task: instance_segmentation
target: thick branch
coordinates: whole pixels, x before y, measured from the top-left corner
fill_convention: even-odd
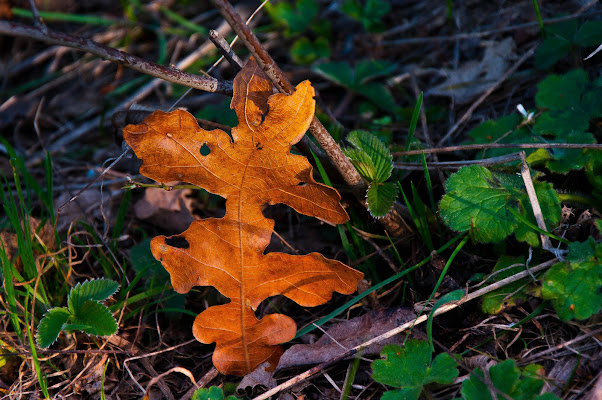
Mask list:
[[[77,37],[65,33],[49,30],[45,33],[39,28],[8,21],[0,21],[0,34],[25,37],[38,40],[47,43],[69,47],[90,53],[109,61],[117,63],[151,76],[204,91],[232,95],[232,86],[230,82],[220,81],[214,78],[190,74],[175,68],[162,66],[148,61],[141,58],[107,46],[85,38]]]
[[[216,7],[243,41],[260,66],[281,93],[292,94],[295,89],[272,58],[262,46],[257,38],[236,12],[227,0],[211,0]],[[314,116],[309,129],[311,133],[326,153],[358,200],[364,204],[367,189],[367,185],[349,160],[343,153],[339,146],[318,119]],[[403,207],[397,207],[397,210],[393,210],[386,216],[378,221],[393,235],[399,236],[408,231],[400,213],[404,213]]]

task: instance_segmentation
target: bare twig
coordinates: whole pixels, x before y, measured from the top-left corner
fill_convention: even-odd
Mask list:
[[[35,0],[29,0],[29,3],[33,18],[35,26],[39,28],[42,32],[47,33],[48,29],[40,16],[35,3]]]
[[[534,54],[538,45],[534,45],[509,69],[485,92],[473,103],[460,119],[453,126],[447,133],[436,145],[440,146],[448,140],[457,130],[462,124],[468,120],[477,107],[505,81],[512,74],[528,59]]]
[[[243,21],[227,0],[212,0],[213,3],[245,44],[259,65],[270,79],[279,92],[291,95],[295,89],[272,58],[262,46],[258,39]],[[364,204],[367,185],[349,160],[343,153],[341,149],[315,115],[310,126],[309,130],[324,150],[358,200]],[[407,225],[403,220],[404,207],[399,206],[379,221],[392,235],[399,236],[407,231]]]
[[[209,34],[209,38],[213,43],[220,51],[233,68],[238,72],[243,68],[243,61],[239,58],[225,39],[219,32],[215,30],[211,30]]]
[[[65,33],[49,30],[45,33],[42,29],[8,21],[0,21],[0,34],[25,37],[42,41],[46,43],[65,46],[91,53],[102,58],[133,69],[148,75],[174,83],[180,84],[205,91],[232,95],[232,86],[230,82],[220,81],[214,78],[195,75],[187,73],[176,68],[162,66],[148,61],[141,58],[81,37],[76,37]]]
[[[507,155],[478,160],[451,161],[445,162],[428,162],[427,167],[429,170],[434,169],[438,170],[445,169],[458,169],[467,165],[472,165],[491,166],[521,159],[520,157],[520,153],[513,153]],[[422,163],[399,162],[395,162],[393,168],[407,170],[424,170]]]
[[[307,379],[324,371],[333,364],[353,356],[362,350],[366,348],[398,334],[412,327],[424,322],[428,319],[428,315],[426,314],[418,317],[383,334],[361,344],[341,354],[327,362],[318,365],[296,376],[268,391],[254,398],[253,400],[264,400]],[[433,312],[433,316],[437,316],[448,312],[456,308],[465,303],[506,285],[529,276],[529,271],[522,271],[518,273],[472,293],[464,296],[458,301],[445,304]],[[555,258],[531,268],[531,273],[536,273],[556,264],[559,260]]]
[[[400,152],[392,152],[392,156],[419,155],[422,153],[428,154],[433,153],[449,152],[475,150],[482,150],[502,148],[518,148],[522,149],[533,148],[552,148],[575,149],[602,149],[602,144],[585,144],[563,143],[532,143],[490,144],[484,143],[486,144],[477,144],[453,146],[417,150],[413,150]]]

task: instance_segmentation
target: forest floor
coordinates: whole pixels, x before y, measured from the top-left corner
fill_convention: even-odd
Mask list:
[[[141,163],[123,142],[123,111],[187,109],[208,129],[238,124],[229,97],[166,82],[84,52],[16,35],[0,34],[0,168],[4,208],[0,215],[2,277],[14,280],[0,288],[0,398],[80,398],[84,399],[191,398],[196,387],[220,386],[228,394],[251,399],[319,364],[317,373],[271,397],[283,399],[378,399],[395,384],[374,376],[382,346],[370,346],[360,356],[329,362],[343,352],[429,312],[441,296],[459,290],[470,293],[497,280],[485,278],[495,270],[508,277],[528,266],[543,265],[541,272],[495,291],[497,297],[480,297],[433,317],[432,333],[420,322],[385,342],[403,345],[409,338],[434,342],[434,355],[454,354],[458,372],[450,382],[436,379],[404,397],[399,392],[386,398],[501,398],[530,399],[546,392],[563,399],[602,399],[602,337],[600,307],[602,268],[596,256],[582,279],[589,282],[578,298],[594,310],[580,315],[572,302],[563,309],[541,290],[548,262],[562,262],[562,253],[542,249],[538,230],[530,236],[512,231],[494,239],[483,238],[475,227],[463,229],[448,220],[462,217],[439,208],[451,175],[476,160],[510,180],[520,174],[520,159],[488,160],[492,157],[514,157],[521,148],[483,151],[492,143],[539,143],[537,137],[553,142],[585,144],[581,149],[526,150],[536,184],[547,184],[560,203],[549,230],[562,240],[551,240],[555,249],[564,241],[599,244],[602,194],[601,116],[592,111],[585,123],[586,134],[546,135],[532,125],[546,112],[543,79],[581,69],[595,94],[599,94],[602,54],[583,60],[602,43],[602,7],[597,0],[545,1],[536,8],[533,1],[302,0],[264,5],[248,24],[293,85],[309,78],[316,91],[316,114],[338,143],[348,147],[345,136],[353,130],[369,130],[390,148],[395,165],[389,181],[400,185],[400,207],[412,206],[402,236],[388,235],[383,225],[364,208],[331,165],[324,165],[352,220],[338,227],[298,214],[284,204],[266,207],[263,214],[276,222],[268,252],[303,254],[317,252],[364,272],[360,292],[393,278],[363,299],[335,293],[331,302],[312,308],[299,306],[279,295],[261,303],[258,316],[279,312],[292,316],[299,328],[316,328],[284,345],[286,363],[272,373],[251,376],[242,386],[240,377],[219,374],[212,364],[213,345],[195,341],[191,330],[196,315],[209,306],[229,301],[212,287],[195,287],[186,295],[174,292],[167,273],[151,253],[149,243],[157,235],[179,235],[196,219],[221,218],[225,212],[225,199],[200,189],[163,190],[139,173]],[[209,29],[217,29],[230,43],[233,31],[209,1],[92,0],[88,1],[35,1],[47,29],[87,38],[155,63],[232,82],[237,72],[226,60],[211,68],[221,55],[208,38]],[[115,336],[92,336],[77,330],[64,333],[46,350],[29,341],[49,307],[66,307],[70,287],[97,278],[113,279],[122,286],[106,303],[119,325]],[[0,1],[0,20],[34,26],[28,1]],[[401,152],[471,144],[479,146],[425,154],[427,177],[421,156]],[[237,11],[247,19],[260,5],[260,1],[233,2]],[[502,378],[513,388],[502,388],[495,375],[505,359],[514,361]],[[245,63],[250,55],[240,39],[232,48]],[[422,101],[415,132],[410,126],[419,97]],[[484,387],[479,396],[469,390],[473,378]],[[407,366],[391,361],[390,372]],[[478,131],[472,131],[488,120],[496,120]],[[323,176],[314,169],[315,179],[324,183]],[[569,116],[567,125],[580,124]]]

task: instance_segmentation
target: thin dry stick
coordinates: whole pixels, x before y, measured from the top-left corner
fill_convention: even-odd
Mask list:
[[[336,363],[352,356],[364,349],[402,332],[427,320],[429,315],[421,315],[421,316],[396,328],[359,345],[343,353],[329,361],[312,368],[303,373],[298,375],[253,399],[254,400],[264,400],[313,376],[323,371],[327,368]],[[511,283],[527,277],[532,273],[536,273],[545,269],[553,265],[559,261],[556,257],[537,266],[530,268],[530,271],[523,271],[495,283],[465,296],[458,301],[445,304],[437,309],[432,316],[437,316],[450,311],[465,303],[504,286]]]
[[[496,143],[486,144],[477,144],[453,146],[406,151],[402,152],[392,152],[392,156],[420,155],[422,153],[429,154],[429,153],[452,152],[458,151],[481,150],[504,148],[520,148],[524,149],[531,148],[545,148],[582,149],[602,149],[602,144],[590,144],[560,143],[518,143],[502,144]]]
[[[457,169],[467,165],[475,165],[488,166],[495,165],[517,160],[520,160],[520,153],[512,153],[507,155],[501,156],[478,160],[454,161],[444,162],[427,162],[427,169]],[[400,162],[393,163],[395,169],[412,170],[423,170],[424,166],[420,163]]]
[[[528,165],[527,166],[525,151],[520,151],[520,157],[522,165],[521,170],[521,175],[523,179],[534,215],[538,226],[542,230],[547,232],[547,230],[540,205],[536,194]],[[546,250],[553,250],[549,237],[543,234],[539,234],[542,242],[542,248]]]
[[[485,92],[473,103],[460,119],[436,145],[440,146],[452,137],[452,136],[462,124],[468,120],[477,107],[507,79],[512,74],[528,59],[534,54],[538,45],[534,45],[507,71]]]
[[[218,31],[214,30],[210,30],[209,34],[209,38],[215,46],[219,49],[222,54],[234,69],[238,73],[243,67],[243,62],[232,49],[231,47],[222,35]]]
[[[230,82],[220,81],[214,78],[190,74],[173,67],[167,67],[150,62],[141,58],[81,37],[76,37],[65,33],[49,30],[46,34],[39,28],[8,21],[0,21],[0,33],[12,36],[19,36],[39,40],[46,43],[65,46],[91,53],[102,58],[152,76],[171,82],[210,92],[232,95],[232,86]]]
[[[295,89],[272,58],[262,46],[258,39],[243,21],[227,0],[211,0],[214,5],[245,44],[260,66],[275,86],[279,92],[291,95]],[[343,153],[341,149],[315,115],[310,126],[309,130],[324,150],[358,200],[365,205],[365,198],[367,185],[349,160]],[[409,229],[402,216],[405,210],[399,206],[387,215],[379,220],[392,235],[400,236]]]

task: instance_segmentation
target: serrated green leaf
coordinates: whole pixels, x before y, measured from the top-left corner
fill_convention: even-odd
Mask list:
[[[346,140],[350,143],[357,149],[363,150],[372,161],[374,168],[374,173],[372,176],[366,177],[370,182],[377,182],[381,183],[386,181],[391,175],[393,169],[392,156],[387,146],[374,135],[366,131],[358,130],[354,130],[347,136]]]
[[[414,387],[410,388],[406,388],[395,390],[385,392],[381,398],[381,400],[413,400],[418,399],[420,394],[421,388]]]
[[[533,134],[532,130],[526,127],[515,129],[521,121],[521,116],[518,114],[512,114],[500,118],[496,120],[489,120],[482,123],[470,131],[469,135],[472,139],[472,143],[478,144],[493,143],[499,143],[503,144],[514,143],[539,143],[543,140],[538,136]],[[517,149],[490,149],[478,153],[479,158],[496,157],[512,153],[517,151]],[[526,154],[529,155],[533,150],[526,149]]]
[[[334,82],[349,89],[354,89],[354,73],[348,63],[344,62],[328,62],[326,63],[322,63],[314,67],[313,71]]]
[[[582,169],[590,158],[591,153],[586,150],[588,149],[559,149],[550,149],[549,152],[551,153],[552,159],[547,161],[546,165],[552,172],[567,173],[572,170],[578,170]],[[588,132],[572,132],[572,133],[565,135],[564,138],[558,138],[550,142],[553,143],[578,143],[591,144],[596,143],[594,136]]]
[[[68,309],[64,307],[50,309],[40,321],[38,325],[38,328],[36,336],[37,345],[43,348],[47,348],[55,342],[63,328],[63,326],[68,320],[71,314],[70,314]]]
[[[525,224],[517,220],[509,209],[514,209],[529,220],[533,219],[528,197],[523,188],[522,180],[515,175],[497,173],[493,174],[484,167],[476,166],[462,167],[457,173],[449,177],[446,183],[446,192],[440,203],[440,214],[444,221],[451,229],[461,232],[470,231],[476,241],[483,242],[496,242],[502,240],[514,232],[518,240],[525,240],[537,244],[538,236]],[[534,185],[545,219],[553,226],[558,219],[560,212],[558,196],[550,184],[542,183],[534,181]],[[532,237],[527,233],[533,233]]]
[[[365,179],[372,183],[376,174],[376,168],[373,161],[365,151],[361,149],[351,148],[346,148],[342,151],[344,151],[345,155],[350,159],[360,175]]]
[[[448,354],[446,353],[441,353],[435,357],[431,365],[431,367],[427,368],[427,373],[423,382],[423,385],[431,383],[452,384],[459,374],[457,361]]]
[[[585,89],[588,82],[588,77],[584,70],[578,69],[569,72],[563,75],[550,75],[537,85],[538,91],[535,98],[536,105],[541,108],[548,108],[552,110],[564,110],[573,108],[581,103],[581,96]]]
[[[577,105],[571,109],[560,111],[550,111],[542,113],[538,118],[536,122],[533,126],[533,132],[539,135],[543,135],[552,136],[561,139],[570,133],[581,132],[585,132],[589,126],[589,115]]]
[[[80,329],[87,333],[96,336],[109,336],[115,334],[117,331],[117,322],[108,309],[103,305],[94,300],[89,300],[81,304],[77,314],[70,319],[71,324],[85,326],[87,327],[83,329]]]
[[[582,242],[571,242],[568,249],[569,251],[565,258],[567,262],[574,263],[578,263],[590,260],[594,258],[595,256],[596,245],[595,240],[590,236],[586,241]]]
[[[370,186],[367,192],[367,198],[368,209],[372,216],[377,217],[382,217],[388,214],[392,207],[397,197],[398,192],[397,185],[391,182],[383,183],[373,182]]]
[[[580,27],[575,35],[574,40],[575,44],[584,47],[592,47],[600,45],[602,42],[602,23],[599,21],[586,21]]]
[[[99,301],[103,301],[114,294],[119,288],[119,284],[113,280],[105,279],[96,279],[94,280],[86,281],[82,283],[78,283],[70,292],[68,298],[68,305],[69,309],[72,314],[77,314],[82,304],[89,300]]]
[[[517,400],[533,400],[538,398],[544,382],[539,375],[534,371],[540,371],[541,367],[533,364],[528,366],[522,371],[516,367],[515,362],[511,359],[502,362],[494,366],[489,369],[489,378],[496,390],[501,392],[510,398]],[[479,368],[471,372],[470,379],[465,380],[462,385],[461,393],[464,400],[491,400],[491,389],[487,386],[485,377],[482,370]],[[496,397],[499,399],[504,398],[498,394]],[[548,399],[550,400],[556,398],[555,396]]]
[[[517,207],[517,201],[512,198],[510,192],[495,179],[492,173],[485,168],[478,166],[462,167],[457,173],[450,176],[446,182],[446,192],[440,203],[440,211],[442,219],[451,229],[461,232],[470,231],[478,242],[494,242],[502,240],[514,232],[519,223],[507,207]]]
[[[381,354],[385,359],[377,360],[372,363],[373,379],[390,386],[401,388],[401,390],[386,392],[382,399],[399,399],[416,400],[420,394],[424,385],[431,383],[451,384],[458,375],[457,365],[451,356],[445,353],[438,355],[432,362],[432,355],[428,342],[416,340],[408,340],[403,347],[396,345],[389,345],[384,347]]]
[[[593,240],[591,237],[587,242],[579,244],[574,243],[569,246],[569,255],[567,259],[574,261],[555,264],[547,273],[543,281],[542,292],[542,297],[551,300],[560,319],[564,321],[572,319],[583,320],[600,311],[602,307],[602,261],[598,257],[598,253],[602,252],[602,244],[596,245],[593,255],[591,248]]]

